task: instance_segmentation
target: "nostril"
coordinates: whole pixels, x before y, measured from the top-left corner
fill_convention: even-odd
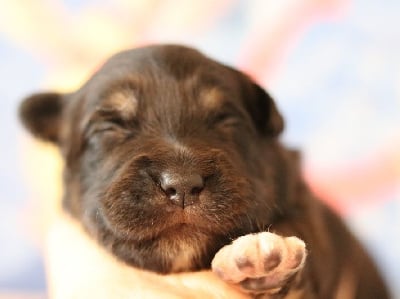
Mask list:
[[[165,172],[164,174],[163,172],[160,178],[160,184],[161,188],[167,196],[173,196],[177,194],[178,193],[177,188],[179,188],[179,182],[177,177],[172,174],[168,172]]]
[[[193,194],[198,194],[203,190],[204,186],[204,181],[203,177],[198,174],[193,174],[189,176],[186,179],[188,186],[190,186],[190,193]]]
[[[198,195],[202,192],[203,188],[203,186],[199,187],[201,186],[195,186],[197,187],[193,187],[190,193],[192,195]]]
[[[168,197],[172,197],[177,195],[177,192],[175,188],[170,187],[168,188],[164,191],[165,193]]]

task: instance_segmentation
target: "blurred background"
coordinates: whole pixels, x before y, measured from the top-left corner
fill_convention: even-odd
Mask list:
[[[353,230],[369,249],[391,286],[396,299],[400,296],[400,170],[400,2],[392,0],[379,1],[369,0],[154,0],[0,0],[0,126],[0,212],[0,298],[46,298],[46,289],[43,250],[43,241],[49,220],[47,211],[56,205],[61,191],[59,180],[61,164],[56,150],[48,145],[38,143],[25,133],[17,121],[16,110],[22,98],[30,93],[41,90],[67,91],[78,87],[105,59],[116,51],[150,43],[182,43],[196,47],[218,60],[246,71],[268,89],[275,98],[286,119],[286,131],[282,139],[288,145],[303,150],[303,169],[308,182],[318,195],[343,216]]]

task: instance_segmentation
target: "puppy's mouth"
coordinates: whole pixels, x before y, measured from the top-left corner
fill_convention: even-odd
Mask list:
[[[159,221],[149,228],[148,233],[156,239],[175,238],[175,237],[182,238],[190,238],[197,233],[207,234],[211,234],[215,228],[213,224],[206,220],[215,216],[211,215],[208,215],[198,207],[192,206],[183,209],[173,206],[168,206],[165,210],[165,214],[159,216]]]
[[[137,240],[135,241],[172,237],[174,234],[188,237],[192,234],[198,232],[209,233],[215,230],[216,215],[208,211],[207,207],[200,205],[191,205],[183,208],[165,201],[161,204],[147,203],[142,206],[135,206],[135,204],[127,203],[124,199],[121,198],[112,200],[114,206],[101,208],[101,212],[96,217],[102,219],[111,232],[120,238],[124,239]],[[158,200],[153,198],[144,201]],[[211,199],[203,199],[208,202]]]
[[[205,222],[202,216],[199,211],[196,211],[196,207],[191,206],[184,209],[177,208],[173,207],[169,207],[170,211],[166,217],[167,221],[165,226],[160,230],[162,233],[167,232],[175,232],[184,231],[189,228],[196,230],[210,230],[210,223]]]

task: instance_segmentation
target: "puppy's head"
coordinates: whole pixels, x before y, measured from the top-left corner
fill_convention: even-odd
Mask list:
[[[37,137],[56,143],[60,148],[66,162],[64,177],[65,188],[64,207],[80,220],[88,231],[118,257],[130,264],[159,272],[169,272],[198,269],[209,266],[212,257],[219,248],[237,236],[264,229],[269,224],[279,193],[277,186],[279,152],[276,138],[283,128],[283,122],[272,100],[264,90],[241,73],[211,60],[195,50],[178,46],[153,46],[120,53],[113,57],[78,91],[68,94],[48,93],[36,94],[26,99],[21,106],[20,113],[25,126]]]

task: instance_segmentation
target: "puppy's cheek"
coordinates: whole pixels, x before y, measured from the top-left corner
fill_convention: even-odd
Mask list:
[[[130,229],[128,223],[135,219],[135,212],[129,205],[125,203],[119,198],[115,198],[105,197],[101,202],[101,207],[102,215],[106,223],[113,231],[118,232],[126,231]]]
[[[99,199],[100,210],[106,224],[114,233],[123,237],[132,237],[135,235],[146,235],[150,229],[159,227],[162,223],[164,219],[162,212],[164,210],[161,206],[164,201],[152,182],[149,182],[149,179],[134,179],[139,176],[135,172],[135,175],[131,175],[117,179],[104,193],[103,197]]]
[[[115,233],[119,233],[124,234],[131,232],[135,227],[142,226],[141,222],[147,213],[147,209],[140,200],[135,199],[131,196],[124,196],[124,194],[128,192],[122,192],[120,196],[106,196],[100,200],[100,203],[102,215],[106,223]]]

